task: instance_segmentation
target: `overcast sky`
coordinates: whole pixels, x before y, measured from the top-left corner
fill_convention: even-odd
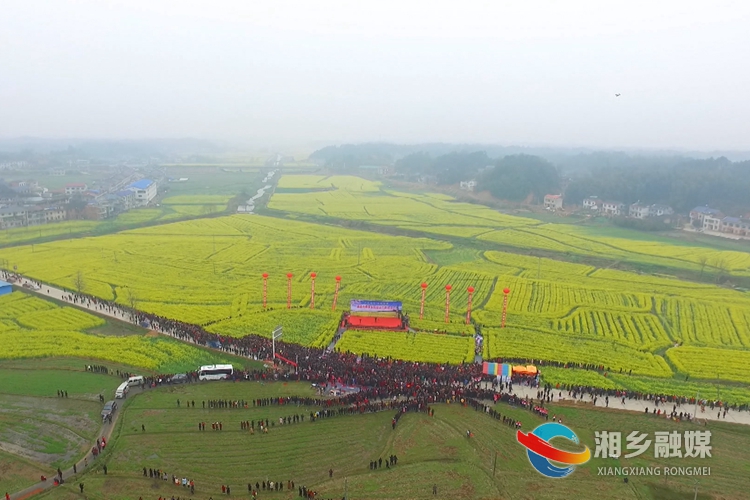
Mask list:
[[[241,141],[255,144],[370,141],[431,141],[542,145],[750,150],[750,1],[531,1],[287,0],[141,1],[3,0],[0,10],[0,136],[87,137],[113,138],[192,137]]]

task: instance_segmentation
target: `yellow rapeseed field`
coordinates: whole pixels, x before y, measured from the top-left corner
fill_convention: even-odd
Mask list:
[[[455,202],[443,195],[401,193],[385,190],[377,183],[354,177],[284,176],[269,208],[291,212],[360,220],[467,238],[465,247],[432,238],[399,237],[270,217],[237,215],[157,226],[110,235],[0,250],[0,259],[35,279],[74,289],[77,272],[83,273],[86,292],[129,306],[132,298],[139,309],[202,325],[210,331],[231,336],[266,335],[279,323],[285,326],[285,339],[309,345],[325,345],[333,335],[340,313],[351,299],[401,300],[418,333],[370,336],[365,332],[344,336],[339,349],[411,359],[458,362],[472,358],[472,328],[464,324],[469,287],[473,287],[474,319],[483,327],[485,356],[593,364],[636,374],[667,379],[678,373],[713,379],[711,366],[727,359],[740,366],[750,345],[750,294],[711,285],[498,251],[484,251],[471,246],[471,237],[521,246],[554,248],[572,255],[615,255],[683,266],[697,265],[687,246],[664,247],[631,240],[630,246],[616,238],[596,240],[575,229],[502,214],[488,208]],[[732,261],[733,270],[742,274],[746,254],[701,249]],[[505,288],[509,288],[507,329],[499,329]],[[421,282],[428,283],[424,320],[418,320]],[[447,283],[451,285],[451,323],[443,323]],[[336,276],[343,277],[337,311],[331,311]],[[310,310],[311,272],[317,272],[315,310]],[[292,273],[292,311],[286,311],[287,273]],[[262,277],[269,272],[267,310],[262,307]],[[452,335],[432,335],[440,329]]]

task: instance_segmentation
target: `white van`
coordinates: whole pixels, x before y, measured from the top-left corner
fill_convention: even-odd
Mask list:
[[[115,397],[120,399],[125,398],[129,390],[128,382],[123,382],[116,390]]]
[[[133,376],[128,379],[127,384],[129,386],[142,386],[144,383],[144,377],[142,376]]]

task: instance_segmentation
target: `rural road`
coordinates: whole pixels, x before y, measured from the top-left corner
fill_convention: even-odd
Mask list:
[[[732,410],[728,411],[726,418],[718,418],[719,409],[711,410],[708,406],[702,414],[698,405],[697,414],[700,420],[719,421],[750,425],[750,412]],[[654,402],[626,399],[624,406],[619,398],[610,397],[609,402],[609,408],[613,410],[626,410],[644,414],[647,407],[649,414],[648,418],[658,418],[653,412]],[[552,390],[554,397],[553,402],[561,399],[565,401],[573,401],[582,407],[593,407],[593,398],[585,394],[582,399],[574,399],[565,391]],[[537,389],[525,385],[513,384],[513,394],[531,399],[536,399]],[[693,404],[677,406],[677,413],[695,413],[697,407]],[[661,418],[665,418],[664,411],[671,413],[674,403],[664,403],[655,408],[663,410]],[[604,398],[598,397],[595,407],[606,408],[606,403]],[[558,397],[562,391],[562,398]]]
[[[83,474],[93,468],[98,466],[97,458],[93,455],[91,449],[97,444],[95,439],[90,445],[85,455],[75,465],[77,472],[74,472],[72,467],[62,471],[63,479],[66,483],[74,481],[79,474]],[[46,481],[41,481],[23,490],[10,495],[11,500],[24,500],[32,497],[42,492],[55,487],[54,480],[56,476],[48,477]],[[96,439],[104,437],[108,447],[110,443],[110,438],[116,423],[119,418],[120,413],[119,408],[114,414],[111,423],[102,424]],[[142,388],[133,387],[129,393],[132,396],[143,391]]]

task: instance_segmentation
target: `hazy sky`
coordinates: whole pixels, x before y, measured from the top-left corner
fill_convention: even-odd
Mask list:
[[[141,1],[3,0],[0,9],[0,136],[91,137],[193,137],[279,143],[367,141],[431,141],[610,147],[669,147],[695,149],[750,149],[750,0],[735,1],[527,1],[250,0],[234,1]]]

